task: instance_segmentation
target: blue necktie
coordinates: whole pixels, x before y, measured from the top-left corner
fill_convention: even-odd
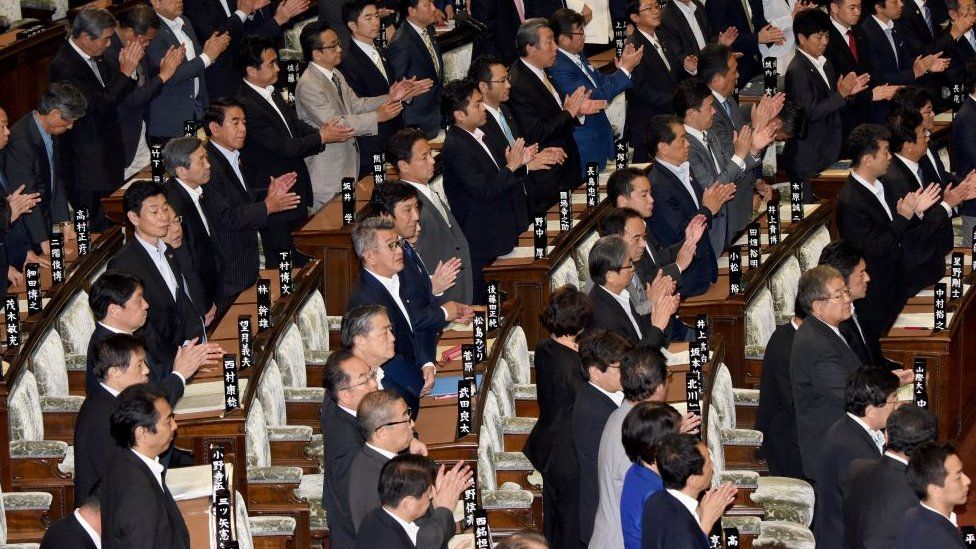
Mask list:
[[[429,276],[423,263],[416,254],[415,250],[408,244],[404,242],[403,248],[404,256],[409,262],[413,264],[416,269],[422,274],[426,276]]]
[[[732,122],[735,124],[735,119],[732,113],[732,107],[730,101],[727,99],[722,102],[722,106]]]
[[[499,125],[508,142],[509,146],[510,145],[514,144],[515,139],[512,131],[506,120],[504,113],[499,110],[499,117],[498,119]]]

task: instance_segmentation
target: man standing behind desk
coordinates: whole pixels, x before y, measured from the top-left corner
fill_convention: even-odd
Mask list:
[[[436,19],[437,9],[431,0],[402,0],[400,4],[401,15],[404,19],[387,49],[394,79],[407,78],[429,79],[434,83],[429,92],[414,99],[403,111],[404,124],[418,126],[429,140],[435,138],[442,128],[441,112],[439,108],[444,77],[444,64],[434,28]]]
[[[63,175],[74,208],[89,210],[91,231],[99,232],[111,225],[102,212],[101,199],[119,188],[123,182],[123,157],[117,153],[122,147],[122,136],[117,109],[123,98],[135,89],[137,69],[145,52],[144,43],[132,40],[123,48],[115,59],[105,59],[103,55],[116,32],[117,20],[106,9],[84,8],[75,16],[69,39],[51,61],[50,82],[69,81],[85,96],[87,103],[86,115],[78,120],[73,129],[62,139]]]
[[[277,264],[280,252],[291,251],[295,265],[303,265],[306,259],[295,250],[291,233],[305,222],[313,198],[310,178],[305,159],[322,151],[328,143],[339,143],[354,137],[355,131],[337,119],[326,121],[316,129],[298,118],[293,107],[289,106],[275,90],[279,69],[275,46],[269,39],[259,36],[249,36],[243,41],[238,59],[238,68],[244,79],[239,89],[237,99],[243,106],[250,131],[241,154],[247,181],[253,186],[249,189],[262,199],[269,191],[268,184],[275,178],[290,172],[297,173],[295,191],[302,199],[293,211],[283,212],[269,218],[266,227],[260,232],[267,265]]]

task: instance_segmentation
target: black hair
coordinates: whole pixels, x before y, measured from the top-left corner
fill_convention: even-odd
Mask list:
[[[681,423],[681,416],[674,408],[665,403],[647,401],[635,405],[626,416],[622,425],[622,441],[625,452],[631,462],[635,463],[639,459],[649,465],[654,464],[657,458],[658,447],[663,438],[668,435],[677,433]]]
[[[103,340],[96,346],[93,369],[94,376],[100,381],[106,380],[109,369],[115,367],[124,372],[129,368],[133,355],[139,352],[145,353],[145,345],[142,339],[133,335],[118,333],[110,336]]]
[[[669,144],[673,142],[677,136],[673,129],[674,126],[680,126],[684,123],[679,118],[673,115],[656,115],[651,118],[648,124],[645,136],[649,154],[653,157],[656,156],[659,144],[664,143]]]
[[[138,278],[127,273],[116,271],[106,271],[93,283],[89,293],[88,302],[96,320],[100,321],[105,319],[110,305],[117,305],[124,308],[126,302],[130,300],[135,292],[142,284]]]
[[[606,188],[609,200],[611,204],[616,204],[616,199],[621,196],[628,197],[634,190],[632,182],[637,178],[642,177],[647,177],[646,173],[642,170],[635,167],[628,167],[616,170],[609,176]]]
[[[349,376],[342,367],[342,364],[355,357],[351,351],[343,349],[341,350],[333,351],[328,357],[324,366],[323,381],[323,385],[329,395],[333,400],[338,401],[338,393],[349,386],[351,380]]]
[[[629,257],[629,250],[627,244],[618,236],[606,236],[601,238],[593,245],[588,256],[588,267],[591,280],[597,285],[604,285],[606,281],[606,275],[610,272],[619,272],[624,266]]]
[[[733,53],[731,49],[723,44],[707,44],[698,54],[698,62],[697,77],[707,85],[716,76],[725,74],[728,72]]]
[[[455,122],[455,117],[454,113],[458,111],[465,112],[470,103],[472,96],[478,89],[476,84],[466,78],[448,82],[443,88],[441,100],[441,108],[442,120]]]
[[[136,384],[125,389],[117,397],[110,421],[110,429],[112,437],[120,447],[128,449],[133,447],[136,443],[136,431],[138,427],[142,427],[153,433],[156,433],[156,425],[160,418],[155,404],[158,399],[166,399],[165,393],[150,384]]]
[[[476,84],[485,83],[489,83],[492,78],[491,67],[497,65],[505,66],[505,63],[497,57],[489,54],[484,54],[478,56],[471,64],[467,73],[467,78]]]
[[[370,201],[370,205],[373,212],[377,214],[383,214],[393,216],[397,204],[407,201],[412,198],[418,198],[418,191],[412,185],[398,181],[391,181],[384,184],[375,186]],[[422,204],[418,201],[418,207]]]
[[[831,242],[825,246],[821,252],[818,265],[828,265],[835,268],[843,277],[847,283],[850,276],[859,263],[864,259],[864,253],[857,245],[848,240],[841,239]]]
[[[403,19],[406,19],[408,15],[408,9],[412,8],[416,9],[418,7],[420,0],[399,0],[398,5],[398,9]]]
[[[584,380],[589,380],[589,367],[595,367],[601,372],[606,372],[612,363],[618,363],[632,347],[628,340],[617,333],[602,329],[594,328],[584,332],[578,341],[579,352]]]
[[[429,458],[425,456],[406,454],[396,456],[383,465],[380,475],[378,486],[381,504],[390,507],[396,507],[407,497],[421,498],[434,483],[437,473],[437,465]]]
[[[552,335],[558,337],[567,335],[576,336],[580,334],[584,328],[588,326],[592,317],[592,305],[588,296],[574,285],[567,284],[552,291],[546,307],[540,316],[541,323]]]
[[[889,397],[897,391],[899,384],[897,376],[891,371],[867,365],[849,376],[845,390],[845,411],[859,417],[864,417],[869,406],[879,407],[886,405]]]
[[[670,434],[659,443],[657,454],[657,466],[666,488],[678,490],[683,489],[691,476],[703,474],[706,460],[698,446],[700,442],[695,436],[688,434]]]
[[[585,18],[579,13],[571,9],[563,8],[555,11],[549,19],[549,25],[558,41],[559,35],[571,35],[574,26],[584,27],[586,23]]]
[[[372,320],[378,314],[386,314],[386,307],[376,304],[367,304],[352,308],[345,313],[342,318],[340,328],[340,334],[343,347],[351,350],[354,345],[356,336],[364,336],[368,334]]]
[[[891,152],[901,152],[906,144],[916,143],[918,138],[916,131],[919,127],[923,125],[923,117],[918,111],[905,109],[898,109],[891,112],[888,119],[888,128],[890,133],[889,144]]]
[[[306,63],[310,63],[313,55],[313,51],[320,49],[324,45],[321,39],[321,35],[328,30],[332,30],[332,27],[324,20],[321,19],[304,26],[300,34],[299,38],[304,58]]]
[[[149,5],[143,4],[135,6],[131,9],[126,10],[118,15],[118,21],[120,28],[127,28],[132,30],[136,35],[141,36],[145,35],[150,30],[159,30],[161,22],[155,11]]]
[[[943,487],[947,473],[945,463],[949,456],[955,454],[955,449],[951,444],[930,442],[921,445],[911,454],[906,474],[908,482],[920,500],[924,500],[927,496],[927,486],[932,485]]]
[[[227,112],[231,108],[239,108],[243,113],[244,107],[240,102],[233,98],[224,97],[212,101],[206,108],[203,113],[203,125],[205,132],[208,137],[213,136],[209,126],[212,122],[220,126],[224,124]]]
[[[932,97],[928,90],[922,87],[916,86],[904,86],[895,92],[890,102],[892,110],[904,109],[920,111],[928,104],[933,103]]]
[[[897,408],[889,415],[886,426],[887,441],[886,449],[910,456],[920,445],[935,441],[938,434],[937,420],[932,413],[913,404],[905,404]]]
[[[696,78],[692,78],[683,81],[678,85],[674,92],[672,103],[674,111],[677,117],[684,119],[688,110],[701,110],[704,102],[709,98],[713,97],[711,91],[703,81]]]
[[[628,219],[637,218],[643,221],[643,217],[635,210],[631,208],[614,208],[607,213],[600,221],[598,230],[598,234],[602,237],[609,236],[622,236]]]
[[[403,161],[409,163],[412,159],[412,149],[415,143],[420,140],[425,138],[423,132],[416,128],[409,127],[397,131],[390,139],[387,144],[386,159],[391,164],[398,169],[398,162]]]
[[[649,399],[659,387],[666,383],[668,377],[667,360],[659,350],[646,347],[637,347],[626,353],[620,361],[620,376],[622,389],[626,399],[632,402],[639,402]]]
[[[882,141],[887,141],[890,137],[888,130],[882,126],[874,124],[861,124],[853,129],[850,134],[848,140],[848,152],[854,167],[859,166],[863,157],[868,156],[874,156],[880,150]],[[803,13],[816,10],[808,10]]]
[[[247,73],[247,68],[259,69],[263,63],[263,53],[269,49],[275,52],[275,46],[273,41],[262,35],[253,34],[244,36],[240,43],[235,61],[235,65],[241,78],[246,77]]]
[[[379,7],[378,6],[377,2],[372,0],[360,0],[343,3],[341,10],[341,18],[344,24],[348,25],[348,23],[356,23],[361,15],[365,8],[371,5]]]
[[[831,27],[830,17],[825,12],[818,9],[803,10],[795,16],[793,23],[793,28],[794,34],[798,37],[801,35],[808,38],[815,34],[822,33],[828,33]]]
[[[138,180],[131,183],[124,193],[123,198],[123,207],[125,212],[131,212],[140,215],[142,206],[146,199],[160,195],[166,196],[166,189],[162,184],[149,180]]]

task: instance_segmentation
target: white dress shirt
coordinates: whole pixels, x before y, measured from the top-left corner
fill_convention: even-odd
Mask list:
[[[404,530],[415,546],[417,543],[417,537],[420,527],[413,522],[408,522],[402,519],[389,510],[386,506],[382,506],[382,509],[396,521]]]
[[[479,143],[481,147],[492,161],[496,167],[500,169],[500,167],[494,157],[490,150],[484,141],[485,134],[480,128],[476,128],[474,132],[471,132],[461,127],[456,125],[457,128],[468,133]]]
[[[700,519],[697,513],[698,501],[679,490],[668,488],[667,492],[678,500],[682,505],[686,507],[689,512],[695,519],[696,523],[700,523]]]
[[[272,95],[275,91],[273,85],[261,88],[255,85],[246,79],[243,81],[254,90],[272,106],[281,119],[289,133],[289,137],[294,135],[283,114],[273,100]]]
[[[800,48],[796,49],[811,62],[824,81],[827,85],[829,90],[833,90],[834,88],[826,74],[824,67],[827,61],[826,57],[822,55],[816,58],[813,57]]]
[[[706,43],[706,39],[703,34],[702,30],[695,15],[697,10],[697,6],[689,0],[679,0],[674,3],[681,12],[688,23],[692,31],[698,46],[699,50],[705,47]]]
[[[889,218],[889,220],[893,220],[892,213],[885,199],[883,184],[880,181],[876,180],[873,184],[869,183],[855,172],[853,170],[851,173],[855,180],[859,182],[863,186],[872,193],[882,206]]]
[[[816,319],[821,322],[826,326],[843,342],[849,346],[846,339],[842,335],[837,326],[834,326],[819,318],[815,316],[812,317]]]
[[[642,331],[637,321],[632,314],[630,307],[630,297],[629,293],[626,289],[622,290],[620,294],[615,294],[605,287],[603,286],[599,286],[611,296],[619,303],[630,320],[638,336],[638,340],[643,338]]]
[[[381,56],[373,44],[368,44],[352,37],[352,42],[357,46],[370,58],[387,81],[389,80],[386,70],[383,64]]]
[[[885,451],[884,455],[903,464],[907,466],[909,464],[908,460],[890,451]]]
[[[450,227],[451,225],[450,219],[447,213],[449,207],[433,190],[428,184],[421,184],[402,179],[400,180],[411,185],[421,193],[433,204],[435,208],[440,214],[445,223]]]
[[[219,0],[220,4],[223,9],[225,14],[229,17],[231,16],[231,12],[227,0]],[[242,11],[238,9],[233,13],[242,21],[240,22],[244,22],[250,17]]]
[[[143,455],[134,449],[130,449],[137,457],[147,465],[162,489],[164,486],[161,474],[165,471],[165,467],[160,463],[158,457],[151,459]]]
[[[120,394],[120,391],[118,391],[111,387],[107,385],[103,382],[99,382],[100,386],[110,394],[111,396],[116,397]]]
[[[624,395],[622,391],[611,392],[607,391],[592,382],[587,382],[600,392],[612,400],[616,405],[619,408],[622,403],[624,399]]]
[[[707,131],[704,132],[687,125],[684,125],[686,132],[696,139],[708,150],[712,152],[708,147],[706,140],[708,136]],[[745,160],[734,154],[731,158],[734,163],[740,167],[741,170],[746,170]],[[712,155],[717,172],[721,173],[722,169],[720,163],[720,159],[713,154]],[[718,139],[713,134],[712,139]],[[722,108],[720,105],[718,108]]]
[[[231,166],[245,192],[248,192],[244,177],[240,170],[240,151],[236,150],[232,151],[224,147],[212,139],[210,141],[227,160]]]
[[[198,56],[194,45],[188,34],[183,30],[184,24],[182,17],[172,20],[164,17],[157,12],[160,20],[169,27],[177,39],[185,48],[186,61],[191,61]],[[206,53],[200,53],[199,56],[203,61],[205,68],[209,67],[213,62]],[[194,85],[194,97],[199,96],[200,86],[200,81],[199,77],[194,77],[193,81]]]
[[[656,34],[650,34],[639,28],[637,30],[650,42],[658,55],[662,60],[669,71],[673,70],[668,59],[663,50],[662,44],[657,37]]]
[[[884,442],[884,436],[881,431],[873,429],[869,426],[860,418],[847,411],[847,415],[856,422],[859,426],[865,430],[875,443],[878,448],[879,454],[883,452]]]
[[[398,274],[395,274],[391,277],[386,277],[376,274],[368,269],[364,269],[381,283],[395,302],[405,318],[412,332],[412,323],[408,311],[399,294],[400,282]]]
[[[697,209],[701,207],[697,195],[691,183],[689,162],[685,161],[681,166],[675,166],[658,158],[655,159],[659,162],[677,177],[688,192],[694,203]]]
[[[97,549],[101,549],[102,546],[101,541],[101,536],[82,516],[79,509],[75,509],[73,513],[74,516],[90,538]]]
[[[188,185],[177,177],[176,180],[180,185],[189,195],[193,203],[201,221],[204,226],[209,237],[211,233],[207,219],[200,202],[203,192],[202,185],[195,188]]]
[[[957,514],[954,512],[950,512],[950,515],[947,517],[939,511],[927,505],[924,502],[920,502],[920,505],[924,508],[946,518],[954,527],[958,527],[957,520]]]
[[[177,287],[178,287],[176,276],[165,256],[167,245],[162,239],[158,239],[156,245],[151,244],[143,239],[136,233],[135,238],[145,249],[153,262],[168,288],[174,300],[176,300]]]
[[[830,19],[833,25],[838,31],[843,38],[844,36],[845,44],[847,41],[847,33],[850,29],[850,27],[844,25],[832,17]]]
[[[391,460],[396,457],[397,454],[395,452],[391,452],[375,446],[367,442],[365,445],[374,451],[385,457],[389,460]]]

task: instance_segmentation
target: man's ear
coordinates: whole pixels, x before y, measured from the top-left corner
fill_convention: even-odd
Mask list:
[[[134,226],[138,223],[135,223],[139,220],[139,216],[134,212],[130,211],[126,213],[128,221]]]

